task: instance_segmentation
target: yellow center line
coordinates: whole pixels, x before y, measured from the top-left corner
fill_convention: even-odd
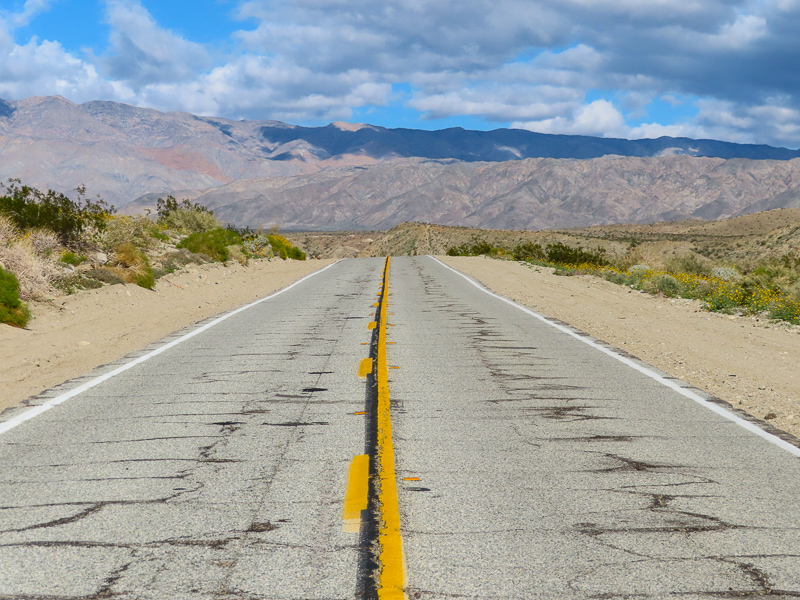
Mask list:
[[[377,441],[380,518],[379,528],[380,564],[380,578],[377,597],[382,600],[405,600],[405,568],[400,523],[391,420],[388,378],[386,327],[388,296],[388,275],[390,261],[387,257],[383,279],[383,291],[380,303],[378,323],[378,340],[376,357],[377,391]]]

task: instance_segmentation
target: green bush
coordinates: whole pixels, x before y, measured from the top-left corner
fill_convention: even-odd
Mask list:
[[[92,228],[101,232],[105,227],[108,216],[115,210],[101,199],[94,201],[85,199],[85,187],[77,187],[78,199],[74,201],[62,193],[51,190],[45,192],[20,184],[20,180],[10,179],[7,186],[0,184],[5,190],[6,194],[0,197],[0,212],[8,217],[18,227],[23,230],[29,230],[37,228],[45,228],[54,232],[64,246],[74,246],[80,242],[85,231]]]
[[[609,263],[605,256],[605,250],[601,248],[594,252],[586,250],[580,247],[574,248],[560,242],[547,244],[545,251],[545,257],[548,262],[554,263],[578,265],[584,264],[605,265]]]
[[[285,237],[276,234],[272,234],[267,236],[269,242],[273,249],[273,252],[279,256],[284,260],[288,258],[296,260],[306,260],[306,255],[298,248],[292,245]]]
[[[219,228],[204,232],[193,233],[179,243],[176,248],[185,248],[195,254],[204,254],[210,257],[213,261],[225,262],[229,261],[230,255],[227,247],[231,245],[242,245],[242,240],[238,233],[227,229]]]
[[[126,283],[134,283],[144,288],[152,290],[155,284],[155,278],[149,260],[145,254],[131,243],[124,243],[117,247],[114,256],[115,266],[105,268],[119,277]]]
[[[661,293],[669,297],[676,297],[680,295],[682,287],[679,281],[670,275],[662,273],[656,274],[642,282],[642,288],[645,292],[653,294]]]
[[[525,242],[516,246],[511,252],[514,259],[523,261],[530,260],[536,260],[543,261],[546,257],[545,251],[541,245],[530,242]]]
[[[495,254],[498,255],[504,253],[502,249],[494,247],[486,240],[473,236],[470,242],[449,248],[446,253],[449,256],[474,256]]]
[[[670,258],[665,264],[665,270],[674,273],[684,273],[703,276],[713,276],[711,261],[696,254],[684,254]]]
[[[59,263],[60,262],[74,266],[78,266],[87,260],[87,257],[83,255],[77,255],[73,252],[69,250],[64,251],[59,259]]]
[[[19,294],[19,283],[17,277],[12,273],[0,268],[0,323],[6,323],[13,326],[20,327],[25,327],[29,321],[30,315],[28,308],[21,300]]]

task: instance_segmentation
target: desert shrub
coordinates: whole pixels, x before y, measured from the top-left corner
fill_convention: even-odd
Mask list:
[[[85,277],[95,280],[99,282],[111,285],[118,284],[125,284],[124,280],[107,269],[105,268],[96,268],[88,270],[84,273]]]
[[[62,244],[66,246],[73,246],[80,243],[85,232],[91,228],[101,232],[105,227],[107,217],[115,210],[101,199],[90,200],[85,197],[85,187],[77,188],[78,200],[73,200],[62,193],[51,190],[44,192],[34,188],[20,184],[19,180],[10,179],[8,185],[1,185],[5,191],[5,195],[0,196],[0,212],[10,219],[19,228],[23,230],[46,228],[55,233]]]
[[[292,245],[285,237],[275,234],[269,234],[267,238],[272,248],[274,253],[283,259],[306,260],[306,255],[300,249]]]
[[[243,239],[243,247],[246,254],[251,257],[256,258],[269,258],[274,256],[274,251],[269,241],[269,237],[262,233],[256,233],[246,230],[244,234],[239,232]]]
[[[70,265],[75,266],[79,265],[86,261],[87,257],[83,255],[76,255],[73,251],[69,250],[65,250],[59,259],[59,262]]]
[[[654,294],[661,293],[669,297],[676,297],[680,294],[682,287],[679,281],[669,274],[663,273],[658,273],[644,280],[641,285],[643,290],[649,293]]]
[[[446,253],[449,256],[474,256],[496,254],[496,251],[501,249],[493,247],[487,240],[473,236],[470,242],[465,243],[459,246],[455,246],[448,249]]]
[[[94,289],[103,287],[103,283],[93,278],[84,276],[84,274],[75,272],[67,272],[57,277],[53,282],[53,286],[66,294],[72,294],[79,290],[86,289]]]
[[[737,281],[742,279],[742,276],[736,268],[730,267],[712,267],[712,276],[719,279],[726,281]]]
[[[162,260],[162,267],[167,273],[171,273],[189,264],[203,264],[211,261],[210,257],[204,254],[196,254],[185,248],[180,248],[166,255]]]
[[[108,220],[106,227],[100,238],[100,243],[104,250],[112,251],[122,244],[129,242],[133,244],[138,248],[145,251],[153,249],[159,241],[168,241],[169,239],[153,221],[143,216],[114,216]]]
[[[639,286],[643,280],[653,274],[652,270],[648,265],[638,264],[628,268],[625,280],[625,284],[631,286]]]
[[[155,278],[147,256],[142,251],[138,249],[131,243],[124,243],[117,247],[115,254],[115,266],[107,267],[107,270],[116,275],[127,283],[134,283],[147,289],[152,289],[155,283]]]
[[[19,327],[24,327],[27,325],[30,315],[28,308],[21,300],[19,294],[19,282],[16,276],[12,273],[0,267],[0,322]]]
[[[600,265],[605,265],[609,262],[605,257],[605,249],[600,248],[596,251],[592,251],[586,250],[581,247],[572,247],[560,242],[547,244],[545,251],[545,257],[548,262],[575,265],[589,264]]]
[[[55,291],[52,284],[62,271],[56,267],[56,263],[39,256],[28,242],[24,238],[17,242],[4,245],[0,245],[0,266],[15,274],[18,280],[22,298],[28,300],[47,300]]]
[[[515,260],[529,261],[527,260],[544,260],[546,257],[545,250],[541,245],[530,242],[526,242],[519,244],[510,252]]]
[[[241,245],[229,245],[227,248],[230,258],[239,262],[242,266],[246,266],[248,263],[248,257]]]
[[[177,245],[178,248],[185,248],[194,253],[201,253],[211,257],[213,261],[227,262],[230,257],[228,246],[241,244],[241,237],[235,232],[227,229],[217,228],[209,231],[191,234]]]
[[[796,298],[783,298],[773,303],[767,311],[771,319],[781,320],[796,324],[800,324],[800,299]]]
[[[712,269],[711,262],[707,259],[696,254],[683,254],[671,257],[665,262],[665,270],[672,273],[685,273],[695,275],[712,276]]]
[[[53,232],[47,229],[41,228],[36,228],[26,231],[23,237],[23,241],[30,246],[33,251],[39,256],[46,258],[51,257],[56,251],[61,249],[61,244],[57,235]]]
[[[180,203],[171,195],[164,198],[158,198],[157,203],[157,222],[160,227],[188,234],[208,232],[222,227],[222,223],[216,218],[211,210],[197,203],[193,203],[186,199]]]

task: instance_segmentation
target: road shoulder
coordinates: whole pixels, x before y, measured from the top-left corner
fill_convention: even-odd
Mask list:
[[[775,427],[800,436],[800,378],[793,359],[800,355],[800,328],[774,324],[752,317],[738,317],[706,312],[694,301],[654,297],[590,276],[555,276],[550,269],[479,257],[438,257],[445,263],[479,281],[493,291],[543,314],[566,322],[724,400],[758,418],[768,420]]]

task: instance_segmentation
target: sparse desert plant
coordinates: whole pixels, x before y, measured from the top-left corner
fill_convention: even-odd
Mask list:
[[[248,262],[248,256],[244,251],[241,245],[229,245],[227,248],[230,259],[234,260],[238,262],[243,266],[247,266]]]
[[[691,253],[685,253],[670,258],[666,260],[664,266],[666,271],[674,273],[686,273],[695,275],[712,276],[712,264],[710,260],[697,254]]]
[[[585,264],[604,265],[608,264],[608,260],[605,256],[605,249],[601,248],[595,251],[586,250],[581,247],[572,247],[560,242],[547,244],[545,251],[546,260],[551,263],[562,264],[581,265]]]
[[[742,275],[736,268],[732,267],[712,267],[712,276],[716,278],[720,279],[724,281],[738,281],[742,279]]]
[[[103,286],[102,282],[85,276],[81,273],[68,271],[56,278],[53,283],[54,287],[66,294],[72,294],[79,290],[86,289],[95,289]]]
[[[209,256],[202,254],[196,254],[185,248],[179,248],[167,254],[162,260],[162,266],[164,271],[171,273],[180,268],[190,264],[203,264],[212,261]]]
[[[255,233],[247,231],[243,236],[243,246],[246,253],[253,258],[269,258],[274,256],[274,251],[267,235],[262,233]]]
[[[284,237],[275,233],[267,236],[269,242],[274,252],[283,259],[306,260],[306,255],[300,249],[294,246]]]
[[[180,203],[171,195],[164,198],[158,198],[157,203],[157,224],[163,228],[187,234],[203,233],[222,227],[222,223],[216,218],[211,210],[197,203],[192,203],[187,199]]]
[[[178,248],[185,248],[194,253],[201,253],[209,256],[212,260],[222,262],[227,262],[230,257],[228,247],[232,245],[241,245],[241,237],[235,232],[228,229],[218,228],[209,231],[191,234],[177,245]]]
[[[680,294],[682,287],[679,281],[669,274],[663,273],[658,273],[644,280],[641,285],[643,290],[654,295],[660,293],[670,297],[676,297]]]
[[[44,258],[38,255],[30,244],[24,239],[0,246],[0,266],[13,273],[17,277],[20,288],[20,292],[25,299],[36,300],[47,300],[54,292],[53,283],[61,273],[53,261]]]
[[[536,260],[540,261],[546,259],[546,254],[544,248],[539,244],[528,242],[518,244],[511,252],[514,259],[523,261],[530,260]]]
[[[500,255],[504,253],[502,249],[492,246],[488,241],[477,236],[473,236],[470,242],[465,243],[459,246],[453,246],[446,251],[447,256],[468,256],[491,255]]]
[[[48,258],[62,248],[58,236],[53,232],[44,228],[35,228],[27,231],[23,237],[23,241],[28,244],[36,254],[44,258]]]
[[[26,304],[20,299],[19,290],[19,283],[17,277],[12,273],[0,267],[0,323],[5,323],[17,327],[25,327],[30,317],[30,314]]]
[[[155,278],[147,256],[140,250],[131,243],[124,243],[117,247],[114,258],[117,265],[105,268],[127,283],[134,283],[147,289],[152,289],[155,283]]]
[[[70,250],[66,250],[60,255],[59,262],[73,266],[77,266],[81,264],[87,260],[87,257],[83,255],[79,255]]]
[[[88,270],[84,273],[85,277],[93,279],[99,282],[111,285],[120,284],[125,284],[124,280],[106,268],[96,268]]]
[[[138,248],[145,251],[152,250],[159,241],[168,241],[168,236],[161,232],[157,224],[145,216],[113,216],[108,220],[106,228],[100,237],[100,243],[104,250],[112,251],[122,244],[129,242],[133,244]]]

